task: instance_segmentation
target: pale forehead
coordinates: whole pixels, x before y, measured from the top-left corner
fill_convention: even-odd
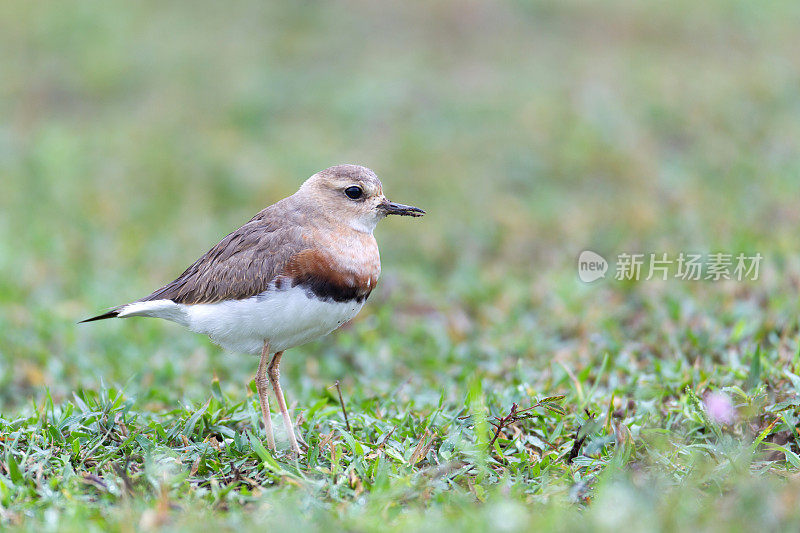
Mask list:
[[[337,186],[359,185],[366,190],[372,192],[379,192],[383,189],[380,181],[373,171],[368,168],[357,165],[338,165],[325,169],[317,174],[321,179]]]

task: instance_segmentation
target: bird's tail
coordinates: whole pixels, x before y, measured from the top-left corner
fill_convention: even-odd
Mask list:
[[[117,317],[124,318],[134,316],[155,317],[173,321],[185,326],[188,324],[188,317],[186,312],[181,305],[167,299],[159,299],[161,300],[143,301],[138,301],[120,306],[100,315],[80,321],[79,323],[83,323]]]
[[[114,310],[83,320],[82,320],[77,323],[83,323],[112,318],[118,317],[120,313],[120,309],[112,309]]]

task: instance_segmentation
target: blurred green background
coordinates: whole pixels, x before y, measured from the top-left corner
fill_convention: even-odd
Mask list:
[[[8,414],[51,391],[57,401],[79,387],[98,388],[102,382],[124,385],[143,402],[201,401],[214,373],[233,395],[241,395],[257,360],[223,354],[207,340],[166,323],[141,319],[76,326],[75,322],[107,307],[135,299],[172,279],[215,242],[265,206],[291,193],[313,172],[340,162],[362,163],[377,171],[390,198],[427,209],[425,219],[385,221],[377,230],[385,272],[374,296],[350,329],[292,352],[284,366],[289,394],[302,399],[340,379],[351,390],[385,394],[407,378],[420,398],[438,399],[443,375],[447,397],[462,398],[465,375],[511,369],[560,382],[554,359],[582,369],[609,347],[641,357],[718,357],[731,347],[730,329],[743,319],[735,339],[788,338],[795,331],[800,264],[795,253],[800,185],[800,4],[791,1],[563,2],[114,2],[4,2],[0,10],[0,405]],[[578,282],[574,260],[583,248],[613,256],[620,252],[741,251],[765,254],[761,280],[752,284]]]

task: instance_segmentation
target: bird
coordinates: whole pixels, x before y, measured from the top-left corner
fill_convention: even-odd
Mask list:
[[[272,386],[293,454],[301,453],[281,387],[279,366],[284,351],[327,335],[356,316],[375,287],[381,271],[379,250],[373,231],[380,220],[389,215],[420,217],[426,213],[421,208],[389,201],[383,193],[382,183],[373,171],[363,166],[346,164],[329,167],[316,173],[306,180],[295,193],[261,210],[246,223],[225,237],[174,280],[141,299],[115,307],[79,323],[115,318],[154,317],[178,323],[192,331],[206,335],[225,350],[261,356],[255,379],[268,446],[274,453],[276,449],[267,391],[268,383]]]

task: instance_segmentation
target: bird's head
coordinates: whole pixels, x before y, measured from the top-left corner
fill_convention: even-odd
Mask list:
[[[381,182],[372,170],[362,166],[346,164],[331,167],[317,173],[304,182],[297,194],[302,199],[304,204],[320,209],[327,217],[347,225],[358,231],[372,233],[378,221],[388,215],[400,215],[418,217],[426,213],[422,210],[412,206],[390,202],[383,194]]]

